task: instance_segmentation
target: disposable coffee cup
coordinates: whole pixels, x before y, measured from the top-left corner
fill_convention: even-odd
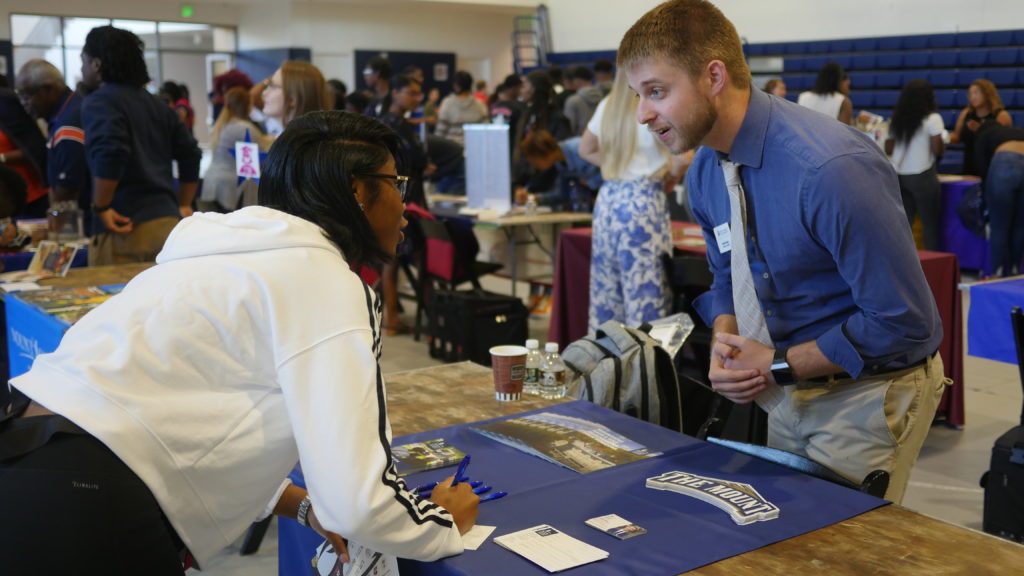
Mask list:
[[[516,401],[521,399],[523,383],[525,376],[525,364],[528,351],[524,346],[503,345],[490,348],[495,389],[496,399],[500,401]]]

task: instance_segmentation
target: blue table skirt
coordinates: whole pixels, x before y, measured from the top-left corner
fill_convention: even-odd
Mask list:
[[[442,437],[474,458],[467,475],[511,494],[503,499],[481,504],[478,524],[498,526],[491,538],[477,550],[432,563],[402,561],[401,574],[488,575],[547,574],[544,570],[493,543],[493,538],[545,522],[574,537],[610,552],[609,559],[575,569],[573,573],[602,575],[679,573],[839,522],[882,505],[886,502],[791,470],[685,436],[585,402],[572,402],[545,410],[598,422],[655,450],[665,452],[662,456],[582,475],[485,438],[463,425],[394,439],[398,444]],[[679,494],[645,488],[645,479],[676,470],[722,479],[748,483],[781,509],[779,519],[742,526],[736,525],[726,513],[700,500]],[[311,549],[322,540],[316,536],[296,550],[290,524],[281,521],[281,574],[308,574]],[[623,542],[584,525],[585,519],[615,513],[647,529],[649,533]],[[408,476],[410,486],[450,476],[451,468]]]
[[[1010,314],[1013,306],[1024,307],[1024,280],[1007,280],[975,284],[971,286],[971,299],[967,323],[968,355],[1014,364],[1018,362]]]
[[[0,252],[0,261],[3,265],[3,272],[26,270],[30,264],[36,252]],[[72,261],[71,267],[75,268],[87,266],[88,256],[88,251],[87,247],[80,247]]]

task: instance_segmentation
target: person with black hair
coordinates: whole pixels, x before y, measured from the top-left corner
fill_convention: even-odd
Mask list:
[[[943,135],[945,131],[942,118],[937,112],[937,104],[932,86],[925,79],[913,79],[904,86],[894,110],[885,147],[886,153],[890,156],[899,178],[900,190],[907,219],[912,227],[916,216],[920,214],[924,250],[939,250],[941,199],[941,187],[936,166],[937,160],[944,152]]]
[[[152,261],[160,251],[167,236],[180,219],[190,215],[198,181],[201,152],[195,140],[173,111],[144,89],[150,79],[143,55],[143,43],[134,33],[111,26],[93,28],[87,36],[81,54],[83,83],[94,91],[83,101],[82,110],[86,140],[86,154],[93,179],[93,209],[96,231],[89,248],[89,264],[96,265]],[[176,187],[172,172],[173,161],[177,161],[179,181]]]
[[[852,102],[848,96],[850,89],[850,78],[840,64],[836,62],[828,62],[819,71],[813,88],[809,91],[802,92],[798,98],[798,104],[817,111],[837,119],[844,124],[851,124],[853,117],[853,107]]]
[[[553,169],[536,174],[522,156],[519,144],[533,132],[543,130],[549,132],[558,142],[571,137],[571,129],[568,122],[556,100],[556,95],[548,72],[541,70],[535,70],[526,75],[520,94],[527,107],[514,129],[514,141],[517,145],[512,147],[512,167],[514,185],[524,186],[532,190],[551,189],[557,176]]]
[[[175,112],[179,119],[188,129],[190,134],[194,133],[194,113],[189,99],[187,87],[183,84],[168,80],[161,84],[158,94],[160,97],[166,100],[170,108]]]
[[[570,124],[572,136],[582,136],[590,120],[603,96],[601,89],[594,85],[594,73],[585,66],[576,66],[571,70],[570,81],[575,92],[566,99],[563,110]]]
[[[52,573],[80,573],[83,559],[101,558],[105,575],[182,575],[179,548],[183,544],[201,565],[232,544],[270,502],[274,513],[311,525],[347,557],[344,536],[382,554],[427,561],[463,552],[462,535],[474,525],[479,500],[467,482],[452,488],[442,481],[428,500],[410,491],[394,469],[383,376],[380,371],[381,301],[351,268],[360,264],[393,258],[404,227],[403,181],[396,167],[397,136],[377,120],[347,112],[312,112],[291,122],[273,146],[263,170],[257,205],[228,214],[200,213],[183,221],[172,233],[156,264],[68,330],[55,353],[38,357],[31,370],[11,381],[18,397],[0,428],[0,490],[19,497],[6,499],[0,540],[19,543],[3,556],[5,574],[36,573],[42,560]],[[301,461],[308,492],[284,480],[297,461]],[[60,430],[60,434],[30,436],[32,431]]]
[[[335,78],[333,78],[326,81],[327,84],[333,95],[333,109],[338,110],[344,110],[346,105],[347,87],[344,82]]]
[[[613,63],[607,59],[600,59],[595,62],[593,67],[594,71],[594,83],[601,89],[603,96],[607,96],[612,89],[615,76],[615,68]]]
[[[363,77],[369,90],[370,103],[363,113],[374,117],[378,117],[387,112],[390,107],[390,80],[392,73],[391,65],[387,58],[380,56],[374,56],[368,61],[363,71]]]
[[[468,71],[460,70],[455,73],[453,81],[453,92],[444,98],[441,102],[434,135],[456,141],[462,145],[464,141],[463,125],[467,124],[487,122],[489,118],[486,106],[479,100],[473,96],[473,77]]]
[[[506,77],[491,96],[489,100],[489,113],[491,123],[500,124],[505,124],[509,126],[509,144],[510,157],[517,144],[516,137],[516,128],[526,108],[525,104],[519,101],[520,94],[523,83],[522,78],[516,74],[511,74]]]
[[[370,103],[370,99],[362,92],[357,91],[346,94],[344,111],[348,111],[361,113],[366,110]]]

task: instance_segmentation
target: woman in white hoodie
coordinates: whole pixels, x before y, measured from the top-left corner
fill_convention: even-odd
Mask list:
[[[3,574],[79,573],[85,565],[102,564],[104,574],[183,574],[178,554],[184,545],[201,564],[232,543],[266,508],[309,524],[341,547],[340,534],[385,555],[430,560],[462,552],[462,534],[474,524],[478,500],[466,483],[436,491],[429,501],[408,491],[393,469],[383,380],[379,370],[381,302],[350,268],[352,264],[392,257],[402,236],[405,180],[395,170],[396,135],[377,120],[345,112],[316,112],[293,121],[272,148],[260,184],[260,204],[229,214],[198,214],[181,222],[172,232],[154,267],[137,276],[117,295],[73,325],[55,352],[38,357],[29,372],[11,381],[17,400],[0,426],[0,489],[4,494],[0,541],[18,546],[3,546]],[[286,483],[286,476],[300,458],[309,492]]]

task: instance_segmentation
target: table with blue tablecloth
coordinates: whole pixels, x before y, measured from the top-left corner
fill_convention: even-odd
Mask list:
[[[1015,279],[978,283],[970,286],[970,306],[968,314],[968,355],[1015,364],[1018,362],[1010,314],[1014,306],[1024,308],[1024,277]]]
[[[509,416],[510,404],[483,400],[491,390],[489,370],[464,364],[462,368],[443,366],[401,373],[388,378],[389,411],[393,423],[411,418],[456,419],[459,424],[395,438],[396,443],[442,437],[474,457],[468,475],[511,493],[507,498],[481,504],[478,523],[498,528],[479,550],[431,563],[402,561],[402,574],[445,574],[500,575],[545,574],[543,570],[493,543],[493,537],[544,523],[611,553],[607,560],[571,569],[573,574],[674,574],[693,569],[710,574],[820,574],[842,568],[844,574],[866,573],[880,567],[892,573],[926,573],[970,567],[970,557],[985,557],[987,566],[1013,566],[1020,547],[916,514],[880,500],[582,402],[555,404],[541,408],[598,422],[665,454],[583,476],[472,433],[450,394],[452,383],[469,396],[457,402],[476,414],[496,407]],[[742,526],[734,524],[724,512],[700,500],[644,487],[645,478],[676,470],[749,483],[782,510],[778,519]],[[322,541],[318,536],[288,520],[280,520],[280,575],[308,575],[312,549]],[[649,533],[622,542],[583,524],[583,520],[613,512],[646,528]],[[451,470],[438,470],[408,477],[411,485],[445,477]],[[436,411],[428,404],[407,402],[410,391],[421,399],[440,396],[443,405]],[[956,558],[941,554],[951,541],[958,543]]]

